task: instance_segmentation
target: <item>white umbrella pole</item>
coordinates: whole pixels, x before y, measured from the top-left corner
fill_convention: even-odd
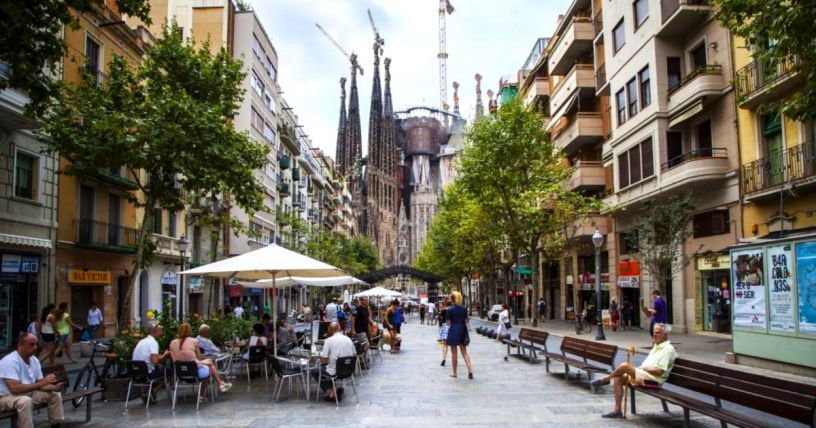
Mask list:
[[[275,286],[276,279],[276,275],[273,275],[273,299],[273,303],[272,307],[273,313],[273,324],[272,328],[273,334],[273,349],[274,353],[273,358],[277,357],[277,340],[276,336],[277,326],[276,328],[277,320],[277,312],[278,314],[277,305],[277,290]]]

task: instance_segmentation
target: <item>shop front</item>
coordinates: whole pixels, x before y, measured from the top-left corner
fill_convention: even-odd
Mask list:
[[[2,253],[2,266],[0,270],[0,350],[9,350],[17,333],[21,331],[25,331],[31,314],[39,316],[38,297],[40,270],[40,259],[39,255]]]
[[[731,333],[730,271],[730,257],[726,254],[715,254],[697,258],[696,265],[698,272],[698,280],[697,287],[698,293],[697,300],[700,304],[697,309],[698,316],[701,320],[702,330],[723,333]]]
[[[593,273],[585,272],[578,276],[580,289],[578,311],[588,310],[588,319],[594,321],[597,315],[597,304],[595,274]],[[610,300],[610,275],[607,273],[601,273],[601,309],[608,309]]]
[[[96,270],[72,269],[68,271],[68,283],[70,287],[70,297],[69,310],[71,318],[76,324],[82,325],[86,324],[88,310],[90,309],[92,303],[96,303],[102,307],[105,295],[112,295],[112,272],[108,270]],[[97,335],[103,338],[105,334],[104,327],[100,327],[100,330]],[[74,340],[79,338],[80,332],[74,332]],[[103,319],[109,316],[103,312]]]
[[[621,325],[628,326],[640,326],[641,310],[638,308],[642,308],[640,289],[641,282],[640,273],[640,264],[636,261],[625,261],[619,263],[617,285],[620,294],[618,298]]]
[[[179,281],[179,278],[173,270],[167,269],[162,273],[160,278],[161,286],[161,299],[162,311],[170,311],[170,313],[177,314],[178,306],[177,301]]]

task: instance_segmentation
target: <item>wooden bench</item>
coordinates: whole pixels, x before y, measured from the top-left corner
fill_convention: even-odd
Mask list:
[[[546,360],[546,371],[549,372],[549,366],[552,360],[564,364],[565,368],[564,375],[567,380],[569,379],[569,367],[572,366],[576,368],[587,372],[591,391],[595,393],[595,387],[590,384],[595,373],[609,374],[614,368],[614,360],[617,350],[617,346],[600,343],[581,339],[570,336],[565,336],[562,340],[560,349],[560,353],[548,352],[545,354]],[[589,362],[591,361],[602,364],[610,368],[600,367]]]
[[[95,387],[90,387],[85,390],[76,391],[72,392],[68,392],[70,381],[63,365],[54,365],[43,368],[43,377],[53,373],[59,382],[62,382],[66,385],[62,392],[62,399],[63,403],[69,402],[82,397],[86,397],[84,401],[86,404],[86,415],[85,422],[91,421],[92,415],[92,408],[91,403],[93,395],[101,392],[103,388]],[[17,428],[17,412],[12,410],[0,413],[0,419],[11,419],[11,428]],[[42,409],[47,408],[47,403],[32,406],[32,411],[36,411]]]
[[[521,328],[517,339],[502,339],[502,342],[507,345],[507,355],[513,355],[510,348],[516,348],[517,352],[514,356],[527,360],[531,363],[537,362],[538,358],[537,351],[547,354],[547,346],[546,342],[549,335],[547,332],[525,328]]]
[[[800,383],[741,371],[710,364],[677,358],[666,384],[695,392],[695,397],[674,388],[662,388],[656,389],[634,386],[630,388],[632,414],[636,413],[635,391],[651,395],[661,400],[664,412],[668,412],[667,401],[683,408],[684,427],[688,427],[690,409],[719,420],[724,428],[729,424],[745,427],[760,427],[767,426],[767,421],[758,420],[756,415],[733,408],[725,408],[721,405],[723,401],[746,407],[764,413],[816,427],[816,385]]]

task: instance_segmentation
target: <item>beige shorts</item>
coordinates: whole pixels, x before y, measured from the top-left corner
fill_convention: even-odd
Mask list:
[[[637,384],[641,383],[645,380],[649,381],[654,382],[662,383],[662,379],[659,378],[645,371],[644,369],[637,367],[635,370],[635,381]]]

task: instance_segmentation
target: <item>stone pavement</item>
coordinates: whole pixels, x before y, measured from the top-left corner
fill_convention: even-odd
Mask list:
[[[658,400],[643,396],[638,397],[639,414],[627,420],[603,420],[599,414],[610,410],[612,402],[611,388],[605,387],[595,394],[590,392],[585,376],[578,380],[564,381],[559,364],[554,366],[554,373],[546,374],[544,364],[532,365],[517,359],[503,361],[504,347],[472,331],[470,351],[474,366],[475,380],[467,380],[464,364],[460,357],[459,379],[449,379],[450,364],[440,368],[441,348],[436,342],[437,328],[420,325],[413,319],[403,329],[403,345],[400,354],[384,354],[382,362],[377,361],[367,375],[359,380],[360,403],[356,406],[350,386],[346,388],[346,397],[337,411],[333,404],[320,401],[305,401],[302,395],[284,398],[286,389],[279,404],[273,400],[274,381],[255,377],[250,384],[239,378],[230,392],[220,395],[215,403],[204,403],[197,412],[191,394],[185,400],[180,397],[176,411],[172,412],[163,392],[148,413],[137,397],[124,412],[122,402],[94,402],[94,420],[83,425],[84,409],[65,408],[70,427],[102,427],[257,427],[280,426],[316,427],[333,426],[375,427],[466,426],[488,427],[509,426],[517,427],[536,426],[580,427],[593,426],[682,426],[682,410],[672,406],[671,417],[663,413]],[[718,427],[719,423],[713,419],[692,414],[692,427]],[[34,418],[40,426],[47,426],[46,413],[42,412]]]

